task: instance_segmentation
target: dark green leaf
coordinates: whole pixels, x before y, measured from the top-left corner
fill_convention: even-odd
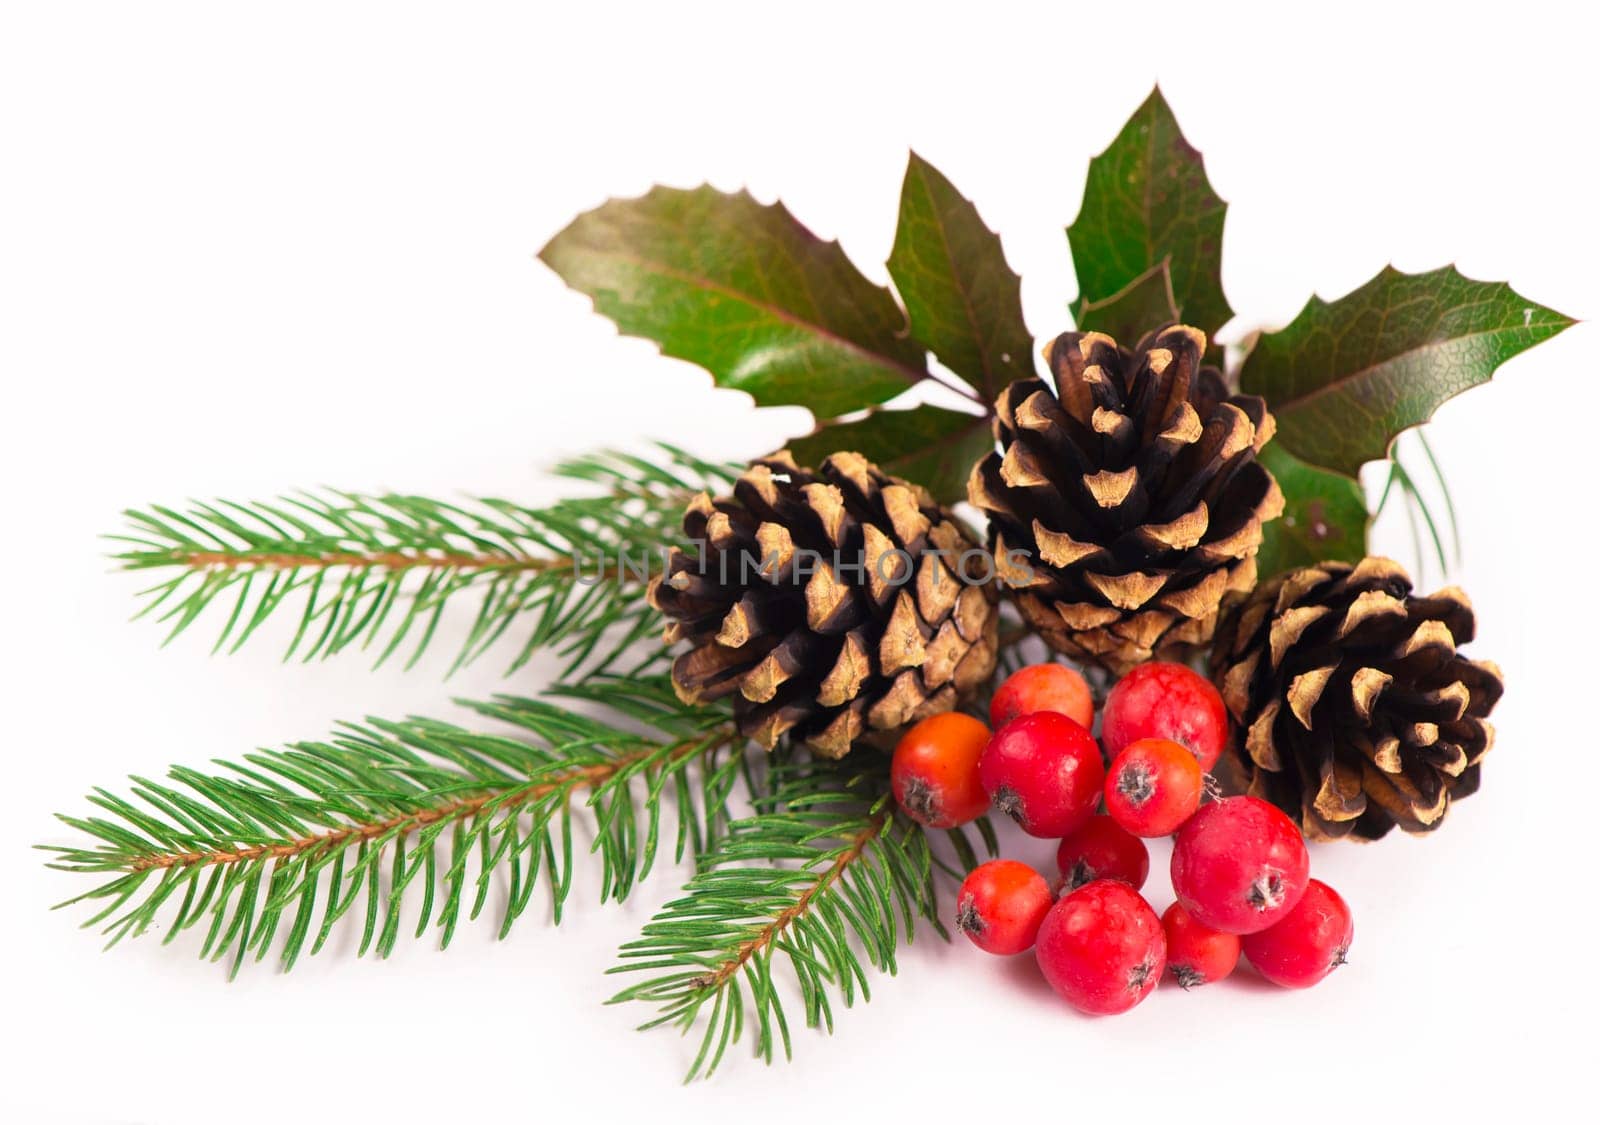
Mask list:
[[[1264,446],[1259,458],[1276,479],[1286,499],[1283,516],[1264,525],[1262,546],[1257,558],[1259,577],[1264,580],[1282,571],[1326,560],[1359,561],[1366,553],[1367,535],[1370,519],[1360,482],[1339,473],[1325,470],[1297,459],[1275,440]]]
[[[1277,442],[1302,459],[1353,476],[1366,461],[1383,458],[1400,432],[1426,421],[1443,401],[1490,378],[1499,364],[1570,325],[1573,320],[1521,297],[1505,284],[1470,280],[1451,267],[1411,276],[1387,267],[1371,282],[1332,303],[1314,297],[1285,330],[1263,335],[1241,369],[1243,390],[1264,396],[1278,421]]]
[[[597,310],[614,321],[622,332],[655,340],[665,354],[695,362],[711,372],[719,386],[747,391],[759,405],[796,404],[826,419],[883,402],[927,376],[925,350],[909,337],[906,318],[890,293],[859,274],[836,242],[821,242],[780,204],[764,207],[744,192],[729,195],[705,186],[689,191],[659,187],[636,199],[614,199],[574,220],[542,249],[539,257],[574,288],[591,296]]]
[[[1075,315],[1075,321],[1079,330],[1104,332],[1126,347],[1134,347],[1144,334],[1178,318],[1167,260],[1164,259],[1119,292],[1099,302],[1082,301]]]
[[[1172,288],[1180,318],[1211,335],[1233,315],[1221,286],[1220,259],[1226,204],[1214,193],[1206,177],[1200,153],[1187,143],[1159,89],[1136,112],[1112,144],[1090,163],[1082,209],[1067,231],[1083,302],[1103,302],[1132,284],[1164,259],[1169,260]]]
[[[788,444],[797,461],[814,466],[831,453],[847,450],[860,453],[889,473],[924,485],[943,503],[956,503],[966,498],[966,482],[974,464],[994,447],[989,421],[984,417],[926,405],[907,410],[878,410],[857,421],[823,426],[811,434]]]
[[[999,238],[985,226],[975,207],[936,169],[912,152],[903,184],[898,226],[888,268],[906,305],[913,335],[949,368],[975,386],[987,404],[1012,380],[1033,376],[1032,341],[1022,317],[1019,277],[1008,267]]]

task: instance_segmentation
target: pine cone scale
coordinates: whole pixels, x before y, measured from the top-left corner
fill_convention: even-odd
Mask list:
[[[976,546],[922,490],[885,475],[856,454],[836,454],[812,472],[781,456],[758,462],[741,475],[728,497],[697,496],[685,513],[684,528],[696,547],[675,553],[649,591],[652,603],[667,619],[665,638],[691,646],[673,662],[672,679],[680,696],[692,702],[731,698],[740,731],[770,747],[787,736],[829,756],[842,756],[857,739],[951,707],[992,675],[997,655],[998,621],[992,593],[981,586],[963,554]]]
[[[1493,741],[1487,717],[1502,691],[1497,667],[1461,656],[1457,648],[1474,634],[1471,604],[1459,590],[1446,589],[1428,597],[1413,595],[1405,570],[1387,559],[1368,558],[1356,565],[1328,563],[1291,572],[1267,583],[1227,616],[1214,641],[1213,670],[1221,694],[1241,733],[1233,754],[1251,792],[1281,806],[1314,838],[1377,839],[1396,826],[1413,833],[1433,831],[1452,804],[1478,788],[1481,759]]]
[[[1152,334],[1130,353],[1102,333],[1063,333],[1046,352],[1057,387],[1038,379],[1019,380],[1001,392],[994,426],[1000,450],[984,459],[969,477],[969,500],[989,515],[991,543],[997,557],[1009,557],[999,572],[1025,618],[1054,648],[1118,672],[1158,654],[1172,654],[1209,640],[1223,599],[1252,583],[1262,523],[1282,512],[1282,496],[1254,454],[1271,434],[1271,419],[1261,400],[1229,395],[1218,373],[1200,366],[1206,337],[1192,328],[1174,326]]]

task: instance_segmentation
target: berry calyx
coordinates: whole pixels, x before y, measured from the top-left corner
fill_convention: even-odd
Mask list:
[[[1043,919],[1052,906],[1054,898],[1044,877],[1029,866],[1017,861],[1000,859],[987,862],[977,867],[966,876],[957,895],[956,926],[979,948],[989,953],[1007,955],[1022,952],[1032,947]]]
[[[1061,898],[1046,916],[1038,934],[1035,953],[1040,968],[1055,991],[1080,1011],[1092,1014],[1114,1014],[1128,1010],[1142,1001],[1157,986],[1166,962],[1166,942],[1160,921],[1144,899],[1126,883],[1099,879]]]
[[[1083,725],[1057,712],[1041,711],[1018,718],[995,733],[983,751],[979,764],[980,781],[996,808],[1013,818],[1027,833],[1040,837],[1064,837],[1079,828],[1093,813],[1104,782],[1104,766],[1098,745]]]
[[[1201,924],[1226,933],[1248,934],[1263,930],[1287,916],[1303,895],[1309,878],[1309,855],[1298,827],[1278,807],[1252,796],[1223,798],[1205,806],[1187,820],[1177,834],[1171,862],[1172,883],[1178,899]]]
[[[989,800],[978,775],[978,762],[989,739],[989,729],[976,718],[955,711],[929,717],[911,727],[900,739],[893,754],[890,770],[891,789],[898,804],[916,821],[930,828],[951,828],[974,820],[988,810]]]
[[[1076,671],[1060,663],[1045,663],[1024,667],[1007,678],[996,691],[990,705],[990,724],[996,731],[1014,719],[1040,711],[1055,711],[1073,719],[1089,730],[1093,726],[1094,706],[1092,694],[1086,680]]]
[[[1346,955],[1353,938],[1353,920],[1348,905],[1332,888],[1313,878],[1294,908],[1272,926],[1242,939],[1244,953],[1261,976],[1282,987],[1305,988],[1318,983],[1334,969],[1346,962]]]
[[[1187,748],[1176,742],[1160,738],[1146,738],[1130,744],[1113,759],[1105,784],[1105,800],[1108,813],[1126,830],[1140,837],[1161,837],[1176,831],[1199,808],[1204,782],[1199,762]]]
[[[1213,769],[1228,740],[1228,715],[1217,687],[1185,665],[1167,662],[1150,662],[1134,668],[1113,687],[1104,704],[1101,736],[1108,754],[1113,758],[1134,742],[1147,738],[1165,738],[1187,747],[1197,758],[1203,772]]]
[[[1105,814],[1092,815],[1078,830],[1062,840],[1057,853],[1057,861],[1061,873],[1063,893],[1068,893],[1098,879],[1112,879],[1124,882],[1137,890],[1143,886],[1149,871],[1149,855],[1145,844]]]
[[[1184,990],[1223,979],[1233,971],[1240,957],[1241,939],[1237,936],[1212,929],[1197,921],[1181,903],[1175,902],[1160,916],[1167,943],[1167,970]]]

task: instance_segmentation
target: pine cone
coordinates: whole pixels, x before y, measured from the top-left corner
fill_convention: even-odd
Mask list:
[[[1210,642],[1223,597],[1252,589],[1262,523],[1280,515],[1283,502],[1275,481],[1255,457],[1275,428],[1261,398],[1230,394],[1217,370],[1200,366],[1207,338],[1194,328],[1174,326],[1149,334],[1131,354],[1102,333],[1062,333],[1046,350],[1058,391],[1035,378],[1014,382],[998,398],[995,431],[1001,449],[978,463],[969,481],[969,499],[990,516],[990,541],[1001,581],[1014,591],[1018,610],[1054,649],[1120,674],[1139,662]]]
[[[1300,822],[1308,838],[1379,839],[1397,824],[1409,833],[1429,832],[1439,825],[1451,802],[1477,790],[1481,759],[1493,742],[1493,730],[1486,718],[1503,691],[1498,667],[1458,655],[1456,647],[1473,639],[1474,615],[1465,594],[1452,586],[1429,597],[1415,596],[1406,570],[1389,559],[1369,557],[1354,565],[1331,562],[1286,573],[1265,583],[1236,610],[1226,614],[1216,634],[1212,668],[1225,701],[1238,725],[1231,755],[1248,782],[1250,793],[1273,802]]]
[[[731,696],[740,731],[770,747],[786,734],[829,757],[842,757],[857,738],[947,710],[991,677],[996,662],[998,617],[991,588],[978,583],[987,570],[983,552],[922,489],[884,474],[857,453],[837,453],[815,472],[797,467],[786,453],[755,462],[739,479],[730,498],[697,497],[686,512],[684,528],[697,550],[674,553],[650,590],[650,601],[669,618],[666,641],[688,640],[692,647],[673,663],[672,678],[680,697],[691,702]]]

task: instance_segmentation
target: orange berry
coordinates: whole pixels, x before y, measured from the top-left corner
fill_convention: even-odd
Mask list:
[[[972,821],[989,809],[989,799],[979,779],[978,762],[990,735],[988,727],[976,718],[956,711],[928,717],[913,726],[902,736],[894,752],[889,773],[894,798],[911,817],[929,828],[950,828]]]
[[[1137,837],[1158,837],[1172,834],[1199,808],[1204,785],[1200,764],[1188,747],[1168,739],[1146,738],[1132,743],[1114,758],[1105,780],[1105,798],[1107,811],[1118,824]]]
[[[990,705],[990,724],[997,730],[1014,719],[1040,711],[1055,711],[1073,719],[1087,729],[1093,729],[1094,705],[1091,691],[1084,677],[1074,669],[1058,663],[1043,663],[1022,668],[1006,679],[995,693]]]

